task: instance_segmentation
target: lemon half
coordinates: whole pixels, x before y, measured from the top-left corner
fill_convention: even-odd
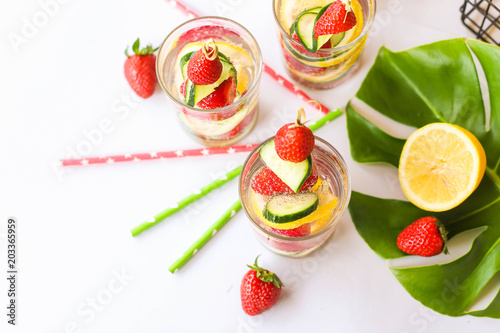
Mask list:
[[[478,139],[469,131],[459,126],[447,123],[433,123],[420,128],[410,135],[402,150],[399,166],[399,178],[403,191],[410,202],[422,209],[436,212],[449,210],[457,206],[470,196],[480,183],[486,169],[486,154]]]

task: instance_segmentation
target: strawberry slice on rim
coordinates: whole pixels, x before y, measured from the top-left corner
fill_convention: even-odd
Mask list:
[[[350,5],[350,0],[337,0],[328,6],[328,7],[315,23],[314,36],[317,40],[319,36],[336,34],[347,31],[354,27],[357,22],[356,17]]]

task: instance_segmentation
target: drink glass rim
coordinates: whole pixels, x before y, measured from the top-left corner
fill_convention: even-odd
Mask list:
[[[362,31],[358,37],[354,40],[345,45],[322,49],[322,51],[342,51],[350,48],[362,39],[367,34],[371,27],[373,23],[376,12],[376,0],[367,0],[368,4],[371,5],[372,14],[368,23],[364,27]],[[303,45],[292,38],[291,38],[290,34],[284,28],[281,23],[281,21],[276,12],[276,2],[280,0],[273,0],[272,5],[273,3],[273,17],[277,26],[280,30],[282,35],[284,35],[288,42],[292,43],[298,46]]]
[[[224,17],[216,16],[203,16],[191,19],[184,22],[175,27],[165,38],[158,49],[158,55],[156,61],[156,73],[158,81],[168,98],[176,104],[191,111],[202,113],[212,113],[222,111],[233,108],[238,102],[243,100],[246,95],[250,96],[258,88],[263,66],[262,53],[259,45],[257,41],[250,31],[235,21]],[[250,36],[251,40],[255,44],[255,48],[257,57],[257,64],[255,73],[255,77],[250,88],[240,99],[224,107],[213,109],[204,109],[192,107],[183,103],[170,93],[166,87],[166,85],[161,77],[159,72],[160,66],[160,55],[167,42],[177,31],[179,29],[193,22],[202,21],[204,20],[212,20],[226,22],[232,24],[243,31]]]
[[[301,241],[316,238],[331,230],[336,224],[332,223],[318,232],[313,234],[301,237],[290,237],[273,233],[264,228],[257,223],[252,216],[248,213],[242,196],[243,192],[243,175],[245,174],[245,170],[252,156],[265,144],[274,139],[274,136],[265,140],[249,153],[243,165],[239,179],[238,190],[239,197],[246,215],[253,225],[260,231],[271,237],[282,240],[291,241]],[[340,219],[347,208],[351,195],[351,179],[347,164],[338,150],[325,140],[319,137],[315,136],[315,139],[325,145],[330,151],[336,159],[343,170],[345,175],[345,179],[347,186],[345,189],[342,203],[339,198],[339,203],[335,206],[334,210],[341,206],[341,209],[338,213],[337,219]]]

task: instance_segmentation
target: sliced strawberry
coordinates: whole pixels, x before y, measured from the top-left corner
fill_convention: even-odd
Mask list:
[[[223,66],[219,58],[217,45],[211,39],[204,43],[202,48],[193,55],[189,61],[187,68],[187,76],[195,85],[207,85],[215,83],[220,78],[223,68]]]
[[[287,49],[283,48],[285,60],[288,66],[293,69],[302,73],[313,74],[318,74],[324,72],[329,69],[327,68],[329,67],[315,67],[304,64],[300,62],[295,58],[291,55]],[[299,45],[297,46],[293,46],[296,47],[303,47]]]
[[[327,49],[332,48],[331,40],[330,39],[324,44],[322,45],[324,46],[321,46],[320,50],[323,49]]]
[[[286,240],[271,238],[268,241],[270,246],[276,249],[286,252],[291,253],[295,253],[305,251],[311,248],[311,243],[306,240]],[[311,223],[306,223],[296,228],[287,230],[283,230],[272,228],[271,227],[271,231],[275,233],[280,235],[285,236],[292,238],[298,238],[307,236],[311,234],[312,230]]]
[[[233,89],[237,89],[235,85],[230,82],[234,82],[234,78],[231,77],[226,80],[210,95],[201,100],[196,106],[203,109],[214,109],[231,104],[234,100],[236,93]],[[222,111],[217,110],[213,112],[206,112],[192,111],[182,107],[182,111],[185,115],[203,120],[217,121],[231,118],[240,109],[234,108],[230,108],[226,110]],[[186,79],[179,88],[179,91],[182,97],[186,97],[186,86],[188,79]],[[226,93],[228,97],[222,97]],[[225,92],[219,90],[230,90]],[[235,88],[232,88],[233,84]]]
[[[314,32],[316,40],[319,36],[326,35],[337,34],[349,30],[355,26],[357,22],[356,17],[349,5],[347,9],[345,3],[341,0],[337,0],[329,6],[317,21],[315,25]]]
[[[311,223],[305,223],[296,228],[292,229],[287,229],[289,230],[270,228],[273,232],[281,235],[295,238],[307,236],[311,234]]]
[[[264,167],[251,181],[251,188],[257,193],[263,195],[286,194],[294,194],[293,190],[287,185],[272,171],[268,167]],[[318,179],[318,174],[316,166],[313,163],[311,174],[304,183],[301,188],[299,192],[303,192],[308,190],[313,187],[316,183]]]
[[[186,94],[186,87],[188,79],[186,79],[181,85],[179,89],[180,89],[180,93],[183,98],[185,98]]]
[[[246,115],[244,119],[230,131],[220,136],[221,141],[222,140],[227,140],[234,137],[247,128],[247,127],[252,121],[253,120],[256,113],[256,108],[253,108],[250,112],[250,113]],[[233,110],[235,112],[234,113],[238,112]]]
[[[216,87],[214,92],[204,98],[195,105],[198,107],[204,109],[210,109],[221,108],[231,104],[236,97],[237,93],[236,85],[236,81],[234,77],[230,77],[224,81],[217,87]]]

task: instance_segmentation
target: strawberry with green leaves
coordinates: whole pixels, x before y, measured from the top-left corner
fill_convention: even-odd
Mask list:
[[[140,41],[139,38],[132,44],[133,55],[128,55],[128,46],[125,51],[127,58],[124,65],[124,74],[130,86],[136,94],[143,98],[147,98],[154,94],[157,81],[155,65],[156,61],[156,57],[154,53],[158,48],[154,49],[150,44],[140,50]]]
[[[241,301],[244,312],[251,316],[257,315],[271,308],[278,300],[282,291],[283,284],[277,275],[263,268],[259,267],[257,263],[258,257],[257,257],[253,266],[247,265],[250,269],[243,277],[240,288]]]
[[[446,246],[447,238],[447,232],[445,229],[443,224],[436,218],[428,215],[417,220],[404,229],[397,238],[397,245],[399,249],[408,254],[428,257],[437,255],[441,253],[448,253]]]

